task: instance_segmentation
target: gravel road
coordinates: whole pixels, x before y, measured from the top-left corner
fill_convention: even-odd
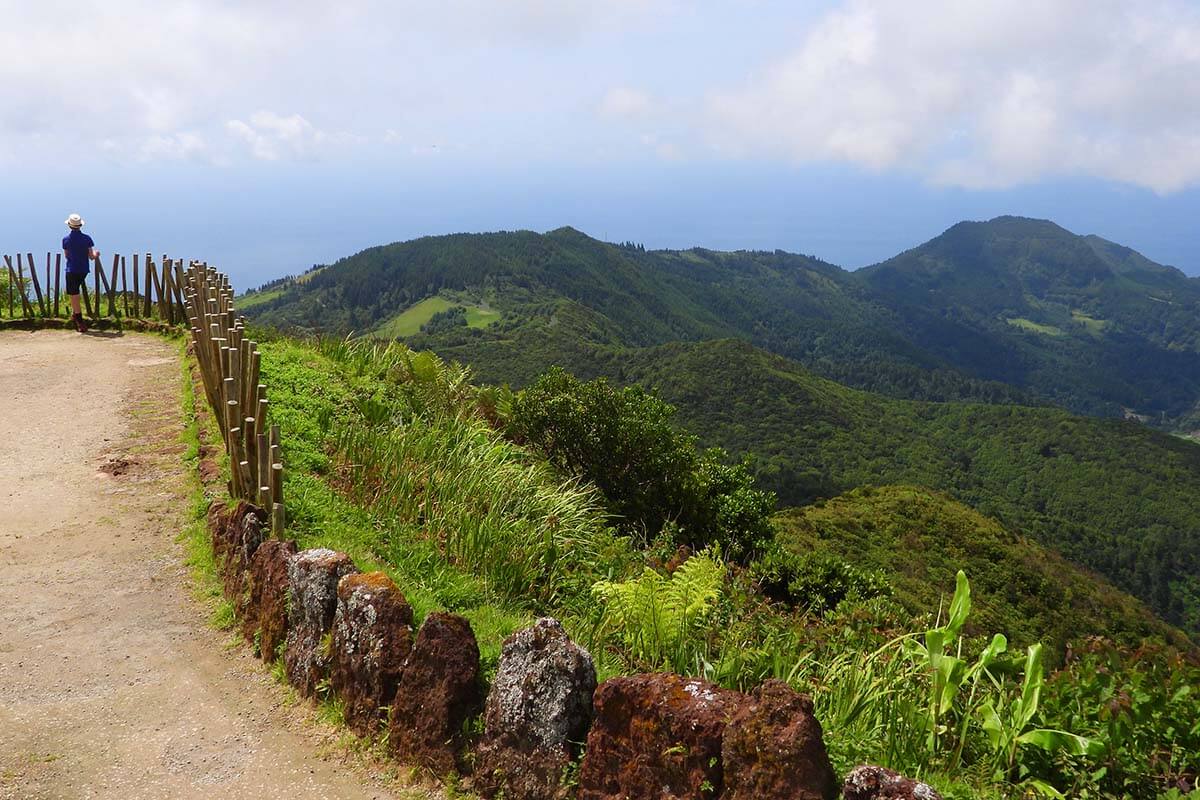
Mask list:
[[[423,798],[435,796],[418,787],[398,788],[336,741],[339,734],[312,721],[310,708],[294,704],[244,647],[229,647],[229,635],[207,627],[208,609],[191,596],[179,532],[186,522],[192,479],[181,457],[180,369],[176,345],[153,335],[0,331],[0,798],[304,798]]]

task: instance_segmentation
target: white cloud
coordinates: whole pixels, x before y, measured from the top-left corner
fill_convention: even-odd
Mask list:
[[[796,161],[840,160],[879,170],[898,168],[917,172],[936,182],[974,187],[1000,187],[1057,175],[1081,175],[1124,181],[1167,193],[1200,182],[1200,9],[1182,0],[1151,0],[1135,4],[1106,0],[1049,0],[1035,4],[1002,0],[927,0],[899,3],[883,0],[853,0],[826,14],[787,56],[738,87],[710,94],[707,111],[710,139],[720,152],[744,156],[785,156]]]
[[[651,99],[645,92],[627,87],[616,87],[608,91],[602,99],[599,109],[601,114],[608,117],[623,118],[634,118],[646,116],[654,108]]]
[[[215,158],[211,152],[205,138],[195,133],[186,131],[171,134],[150,136],[139,147],[139,158],[144,161],[171,160],[211,161]]]
[[[226,128],[232,135],[245,143],[256,159],[272,161],[288,158],[304,160],[313,158],[330,138],[328,134],[315,128],[309,121],[299,114],[293,114],[286,117],[271,111],[259,111],[252,115],[248,123],[241,120],[231,120],[226,123]]]
[[[1034,3],[1005,0],[843,0],[821,14],[785,0],[756,0],[733,5],[662,0],[445,0],[436,4],[414,0],[108,0],[104,3],[1,1],[6,39],[0,51],[0,165],[51,165],[68,152],[76,160],[227,162],[361,157],[385,161],[430,155],[433,142],[445,158],[504,163],[534,157],[557,163],[578,163],[584,153],[603,152],[605,160],[750,157],[761,160],[844,161],[875,170],[904,170],[933,182],[972,187],[1005,186],[1060,175],[1094,176],[1169,192],[1200,183],[1200,7],[1189,0],[1044,0]]]
[[[574,58],[574,46],[606,32],[614,34],[675,0],[616,0],[602,5],[586,0],[446,0],[437,4],[412,0],[348,0],[334,4],[317,0],[108,0],[104,3],[0,0],[5,37],[0,52],[0,163],[52,162],[68,151],[78,161],[97,159],[257,158],[266,159],[309,158],[334,143],[388,143],[387,129],[404,132],[405,139],[441,141],[458,126],[495,137],[497,109],[526,122],[552,91],[559,98],[566,76],[537,63],[549,54],[563,62]],[[276,109],[275,118],[252,119],[262,109]]]

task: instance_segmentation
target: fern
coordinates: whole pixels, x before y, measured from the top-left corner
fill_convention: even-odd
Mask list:
[[[601,581],[593,585],[592,593],[603,605],[601,628],[605,633],[619,636],[631,660],[657,668],[665,666],[683,672],[692,665],[693,636],[709,616],[720,597],[725,577],[724,565],[707,552],[692,556],[669,578],[647,567],[640,577],[624,582]]]

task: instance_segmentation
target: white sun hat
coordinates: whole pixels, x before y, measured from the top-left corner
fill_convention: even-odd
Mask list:
[[[72,213],[65,222],[70,228],[80,228],[84,225],[84,221],[78,213]]]

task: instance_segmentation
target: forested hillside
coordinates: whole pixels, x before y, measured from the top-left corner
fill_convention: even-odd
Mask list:
[[[488,380],[521,384],[556,363],[583,375],[593,370],[598,350],[733,337],[792,359],[819,374],[852,386],[910,399],[1060,404],[1076,412],[1107,416],[1135,413],[1166,429],[1187,421],[1200,395],[1200,282],[1103,239],[1077,236],[1049,222],[1009,217],[982,223],[961,223],[930,242],[873,267],[850,273],[813,257],[777,252],[647,251],[638,246],[604,244],[567,227],[544,235],[527,232],[431,237],[370,249],[249,300],[259,320],[291,330],[390,335],[397,330],[414,331],[409,341],[472,362]],[[464,308],[461,323],[422,333],[419,303],[435,296]]]
[[[748,456],[762,485],[777,492],[783,504],[801,504],[870,484],[903,483],[938,489],[1106,576],[1176,624],[1200,632],[1200,446],[1132,422],[1079,417],[1057,409],[1000,405],[904,401],[851,389],[813,375],[795,363],[735,340],[633,350],[611,364],[613,378],[649,385],[680,409],[679,422],[708,442]]]
[[[1180,639],[1141,605],[1094,574],[1083,571],[1052,550],[1018,534],[945,495],[919,486],[867,486],[803,508],[785,510],[776,516],[781,542],[813,563],[818,572],[827,557],[885,577],[894,598],[912,614],[938,606],[941,588],[951,582],[959,568],[974,576],[980,592],[973,632],[1002,631],[1021,646],[1038,640],[1057,644],[1055,650],[1088,636],[1107,636],[1134,647],[1146,638]]]

